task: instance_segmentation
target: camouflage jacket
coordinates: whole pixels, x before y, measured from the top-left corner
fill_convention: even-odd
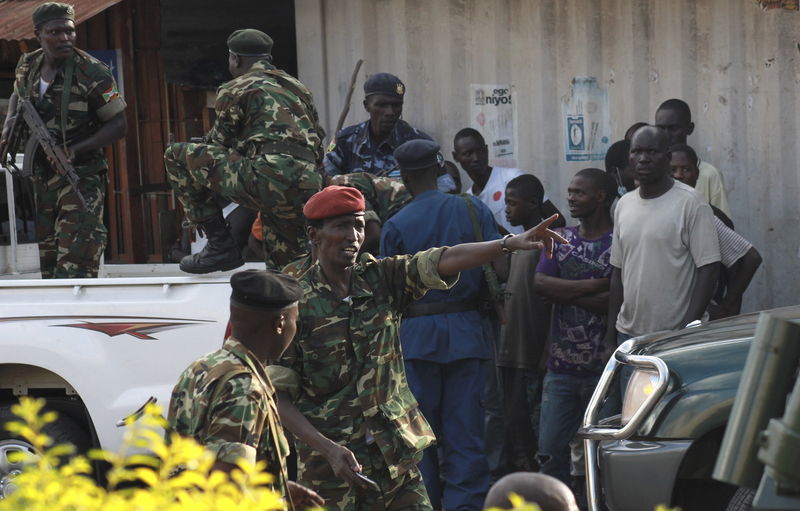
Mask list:
[[[417,139],[433,140],[430,136],[402,120],[398,120],[391,134],[388,139],[379,144],[375,143],[370,135],[370,121],[368,120],[359,124],[347,127],[338,132],[334,141],[329,147],[323,163],[325,171],[328,175],[334,175],[358,172],[365,172],[378,175],[387,175],[395,178],[399,177],[399,169],[392,153],[398,146],[407,141]]]
[[[375,220],[381,223],[385,222],[405,205],[412,200],[412,196],[407,190],[404,184],[397,179],[385,177],[379,177],[369,173],[362,172],[339,175],[334,178],[334,184],[351,186],[361,191],[365,199],[366,211],[365,221]]]
[[[322,141],[325,135],[319,124],[318,116],[311,92],[299,81],[265,61],[255,62],[248,72],[224,84],[218,89],[215,107],[217,117],[214,125],[207,136],[209,142],[232,148],[244,155],[253,156],[260,144],[267,142],[280,142],[311,150],[320,163],[323,154]]]
[[[276,476],[274,488],[288,499],[286,483],[287,477],[285,457],[289,455],[289,447],[279,420],[274,394],[275,390],[261,362],[246,347],[233,337],[229,337],[220,349],[204,356],[192,363],[181,375],[172,392],[168,416],[169,425],[173,431],[194,439],[216,454],[217,460],[233,464],[241,457],[253,463],[258,459],[267,462],[267,470]]]
[[[340,301],[326,282],[318,264],[314,264],[300,279],[305,294],[300,302],[300,319],[295,340],[278,363],[267,368],[278,390],[289,392],[301,413],[326,437],[357,452],[363,452],[366,444],[374,441],[381,450],[393,479],[417,465],[423,449],[435,443],[434,436],[407,384],[399,338],[400,316],[407,305],[424,295],[428,289],[447,289],[456,283],[457,277],[442,279],[437,270],[438,262],[445,248],[435,248],[413,255],[399,256],[378,260],[366,254],[353,268],[349,298]],[[302,480],[314,480],[313,467],[328,466],[307,444],[297,441]]]
[[[110,70],[105,64],[81,50],[75,49],[72,58],[74,69],[70,92],[66,131],[66,142],[70,144],[92,136],[103,124],[124,110],[127,105],[119,92]],[[38,50],[22,55],[16,67],[14,89],[18,97],[31,100],[51,134],[58,143],[64,143],[61,120],[62,94],[64,87],[66,65],[57,75],[42,97],[39,93],[39,85],[44,57],[43,50]],[[103,149],[99,149],[79,154],[74,163],[78,176],[86,176],[107,170],[108,164]],[[40,149],[36,156],[34,167],[36,174],[47,177],[46,172],[53,172]]]
[[[310,253],[309,253],[287,264],[281,271],[298,279],[312,266],[312,258]]]

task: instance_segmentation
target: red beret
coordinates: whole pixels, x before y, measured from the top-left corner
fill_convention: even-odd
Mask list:
[[[319,220],[349,214],[365,212],[365,200],[362,194],[358,189],[346,186],[342,186],[332,185],[315,194],[308,200],[303,209],[303,213],[306,218],[310,220]]]

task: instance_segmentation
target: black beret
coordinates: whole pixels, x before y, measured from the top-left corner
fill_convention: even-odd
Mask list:
[[[377,73],[372,75],[365,81],[364,86],[365,97],[376,94],[388,95],[403,99],[405,92],[405,87],[402,81],[397,77],[388,73]]]
[[[238,55],[251,57],[269,55],[272,49],[273,41],[267,34],[259,30],[253,29],[240,29],[233,32],[228,38],[227,43],[230,52]]]
[[[393,154],[400,168],[404,170],[416,170],[427,169],[433,167],[442,167],[444,163],[444,159],[440,151],[440,146],[435,142],[424,139],[414,139],[406,142],[397,147]]]
[[[66,19],[74,22],[75,18],[74,8],[72,5],[55,2],[47,2],[37,7],[32,14],[32,18],[34,27],[37,27],[46,22],[59,19]]]
[[[303,294],[302,288],[295,278],[281,272],[273,270],[247,270],[231,275],[230,284],[232,289],[231,300],[235,304],[267,310],[279,310],[299,300]]]

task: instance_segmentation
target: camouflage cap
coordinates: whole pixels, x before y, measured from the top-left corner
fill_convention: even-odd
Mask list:
[[[365,98],[377,94],[392,96],[402,99],[405,93],[405,87],[402,81],[397,77],[389,73],[380,72],[372,75],[365,81],[364,86]]]
[[[397,147],[393,154],[400,168],[404,170],[419,170],[428,169],[434,167],[438,168],[444,166],[444,159],[440,151],[440,146],[435,142],[423,139],[414,139],[406,142]]]
[[[233,275],[229,281],[232,289],[231,302],[240,305],[266,310],[279,310],[299,300],[303,296],[303,291],[296,279],[284,273],[274,270],[246,270]]]
[[[73,5],[55,2],[46,2],[37,7],[32,14],[32,18],[34,27],[37,27],[46,22],[59,19],[66,19],[74,22],[75,18],[75,13]]]
[[[273,46],[273,40],[265,33],[256,29],[240,29],[233,32],[226,41],[230,52],[242,56],[248,57],[265,56],[270,54]]]

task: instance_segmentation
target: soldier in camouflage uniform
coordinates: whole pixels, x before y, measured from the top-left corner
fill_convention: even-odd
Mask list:
[[[344,128],[337,133],[333,142],[329,145],[324,161],[325,172],[330,176],[358,172],[365,172],[377,175],[399,178],[399,171],[393,153],[397,147],[408,140],[419,139],[431,140],[430,136],[401,119],[406,87],[399,78],[389,73],[376,73],[368,78],[364,84],[365,97],[363,105],[370,117],[367,121]]]
[[[303,210],[309,224],[308,234],[317,251],[318,261],[299,279],[305,293],[300,301],[300,316],[297,337],[278,364],[267,368],[278,392],[278,407],[283,423],[296,437],[299,462],[299,480],[316,488],[332,509],[347,511],[380,509],[395,510],[428,510],[432,509],[417,467],[423,450],[434,443],[434,436],[407,385],[399,341],[399,319],[407,305],[424,295],[428,289],[446,289],[455,283],[459,271],[489,262],[502,253],[502,249],[529,249],[542,244],[538,240],[557,236],[543,224],[522,235],[503,240],[433,249],[416,254],[378,260],[368,254],[355,263],[364,237],[364,198],[357,189],[332,185],[312,197]],[[372,489],[356,474],[362,474],[376,482],[379,489]]]
[[[254,464],[257,460],[265,461],[269,472],[274,476],[273,486],[287,501],[287,507],[301,509],[307,505],[320,505],[324,502],[316,493],[288,480],[285,460],[290,451],[278,416],[274,397],[275,390],[265,370],[264,362],[269,359],[278,359],[291,341],[296,331],[297,301],[302,295],[302,290],[295,279],[279,272],[248,270],[231,276],[231,334],[220,349],[193,362],[182,374],[173,391],[168,414],[169,425],[172,431],[195,439],[216,455],[215,469],[231,472],[241,457]]]
[[[74,8],[69,5],[51,2],[40,5],[33,13],[33,22],[40,49],[22,56],[16,68],[14,90],[9,103],[9,117],[16,113],[17,97],[31,101],[56,142],[65,146],[79,177],[79,188],[87,204],[85,210],[72,186],[53,169],[40,148],[33,156],[33,175],[37,206],[37,234],[42,278],[80,278],[97,276],[100,256],[106,246],[107,230],[103,223],[108,164],[103,147],[125,136],[128,128],[124,111],[126,105],[107,65],[74,47],[75,39]],[[8,134],[5,127],[1,138],[6,139]]]
[[[265,33],[252,29],[235,31],[228,39],[230,72],[235,78],[219,88],[215,106],[217,118],[204,143],[173,143],[165,151],[165,163],[170,182],[189,219],[203,228],[209,241],[202,252],[182,259],[181,270],[191,273],[205,273],[236,268],[244,263],[239,250],[229,233],[219,208],[213,199],[215,194],[262,213],[263,235],[269,266],[279,268],[306,252],[302,206],[322,185],[322,177],[316,167],[321,164],[323,131],[319,124],[311,93],[302,83],[270,64],[272,41]]]
[[[335,176],[326,180],[330,183],[336,185],[350,186],[358,189],[364,197],[366,210],[365,215],[365,240],[362,246],[362,252],[377,254],[381,235],[381,225],[412,199],[404,184],[398,180],[392,178],[380,177],[367,173],[352,173]],[[298,278],[309,269],[316,258],[312,248],[312,253],[307,254],[291,262],[282,269],[283,272]],[[258,229],[254,223],[254,232]],[[257,218],[256,223],[261,221]]]

